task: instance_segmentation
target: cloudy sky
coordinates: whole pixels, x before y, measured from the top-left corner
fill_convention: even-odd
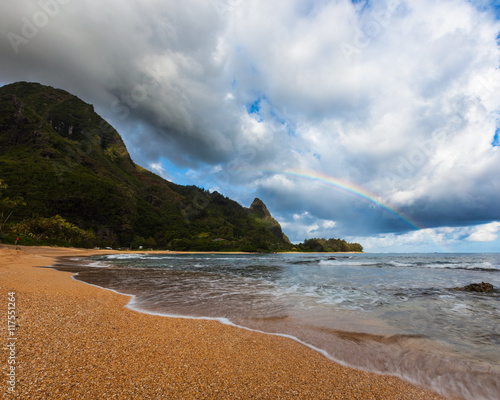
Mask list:
[[[500,251],[500,89],[499,6],[487,0],[179,0],[41,0],[0,2],[0,85],[22,80],[35,81],[70,91],[96,107],[96,111],[120,131],[135,162],[179,184],[192,184],[218,191],[248,207],[254,197],[262,198],[293,242],[312,237],[341,237],[362,243],[367,251]]]

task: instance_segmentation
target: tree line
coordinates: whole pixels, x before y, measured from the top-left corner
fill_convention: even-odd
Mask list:
[[[317,252],[363,252],[363,246],[358,243],[349,243],[342,239],[332,239],[317,238],[307,239],[291,248],[277,241],[269,244],[268,232],[264,228],[260,228],[262,232],[254,232],[245,240],[244,232],[240,232],[240,238],[235,241],[234,232],[226,232],[226,238],[220,238],[222,224],[213,222],[215,232],[200,232],[196,234],[180,229],[164,232],[165,243],[158,243],[153,237],[145,238],[135,234],[130,243],[130,248],[165,248],[170,250],[223,251],[232,251],[237,250],[253,252],[258,251],[278,252],[282,251]],[[26,206],[22,197],[11,198],[2,196],[8,185],[0,179],[0,242],[9,243],[17,243],[25,245],[56,245],[66,247],[70,246],[88,248],[96,246],[104,247],[108,245],[116,248],[120,243],[103,243],[96,235],[93,229],[82,229],[66,220],[59,215],[44,217],[36,215],[24,219],[11,222],[11,218],[16,210],[20,210]],[[211,218],[218,219],[213,214]],[[217,232],[218,236],[214,236]]]
[[[304,242],[297,245],[295,247],[298,251],[305,252],[363,252],[363,246],[358,243],[349,243],[342,239],[336,239],[312,238],[304,241]]]
[[[0,240],[7,243],[21,243],[27,245],[39,245],[53,244],[63,246],[90,247],[94,246],[96,242],[96,236],[92,230],[83,230],[58,215],[48,218],[37,216],[17,222],[10,222],[10,220],[16,210],[26,206],[22,197],[11,198],[2,196],[2,192],[9,187],[0,179]]]

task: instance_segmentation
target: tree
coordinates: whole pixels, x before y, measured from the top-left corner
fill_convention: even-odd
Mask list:
[[[14,225],[12,228],[16,233],[28,236],[37,242],[42,242],[87,247],[91,247],[95,244],[96,238],[94,232],[90,230],[86,231],[68,222],[62,216],[57,215],[49,218],[34,218],[30,220],[26,220]]]
[[[22,197],[18,197],[11,199],[7,197],[1,198],[3,189],[4,191],[9,186],[2,181],[4,180],[0,180],[0,235],[3,231],[4,227],[7,223],[17,207],[26,205],[24,202]]]
[[[321,252],[325,251],[324,247],[321,242],[321,239],[311,238],[313,239],[308,239],[304,241],[303,248],[304,246],[305,251]]]

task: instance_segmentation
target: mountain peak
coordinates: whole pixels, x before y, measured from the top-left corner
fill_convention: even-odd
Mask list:
[[[271,214],[262,200],[258,198],[255,198],[250,207],[249,210],[250,213],[255,215],[258,218],[263,218],[270,217],[272,218]]]
[[[272,217],[270,212],[264,202],[260,198],[255,198],[248,210],[249,216],[261,223],[265,226],[275,235],[278,240],[283,241],[290,244],[291,243],[288,238],[283,232],[281,227],[278,221]]]

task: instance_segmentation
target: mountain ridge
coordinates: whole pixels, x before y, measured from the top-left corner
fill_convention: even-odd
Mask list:
[[[166,180],[134,163],[119,133],[96,113],[94,107],[66,91],[37,83],[17,82],[0,88],[0,177],[8,186],[6,194],[13,197],[20,196],[26,201],[28,207],[16,213],[14,221],[28,218],[60,216],[80,228],[94,231],[100,245],[120,246],[143,245],[179,250],[226,250],[271,251],[287,250],[292,246],[278,223],[270,214],[260,218],[237,203],[216,192],[211,193],[195,186],[182,186]]]

